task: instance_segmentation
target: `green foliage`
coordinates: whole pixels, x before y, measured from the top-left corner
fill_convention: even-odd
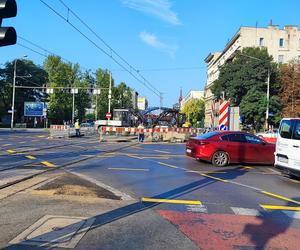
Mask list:
[[[80,72],[80,68],[78,64],[64,63],[59,56],[49,56],[44,63],[44,67],[48,74],[49,79],[50,87],[89,87],[89,82],[86,76],[82,77],[82,73]],[[48,99],[49,103],[49,107],[48,116],[51,120],[57,123],[62,123],[63,121],[67,121],[71,120],[72,116],[72,94],[68,90],[64,90],[56,89],[53,94],[50,94]],[[87,90],[79,90],[79,93],[75,95],[75,115],[77,119],[83,120],[85,113],[85,108],[88,108],[90,104],[90,99]]]
[[[205,101],[202,99],[191,99],[185,104],[182,110],[182,112],[186,115],[187,119],[187,121],[191,123],[193,127],[197,127],[198,123],[199,125],[198,121],[200,121],[200,126],[203,126],[205,109]]]
[[[266,98],[267,86],[268,68],[270,71],[270,112],[275,115],[269,117],[269,121],[271,124],[277,123],[280,118],[280,104],[278,98],[277,98],[279,86],[277,79],[277,65],[271,61],[274,59],[268,53],[266,48],[250,48],[244,48],[241,53],[237,54],[234,60],[225,64],[220,70],[219,78],[215,81],[213,86],[212,91],[217,98],[221,98],[223,92],[225,93],[225,97],[230,100],[232,106],[240,106],[240,111],[244,119],[244,123],[255,125],[255,123],[259,123],[263,124],[265,121],[267,102]]]
[[[17,74],[16,83],[17,86],[31,86],[40,87],[47,82],[47,74],[44,69],[39,66],[35,65],[32,61],[28,60],[22,60],[18,59],[16,63],[16,76]],[[15,61],[6,63],[4,68],[0,70],[0,117],[7,115],[7,111],[11,109],[12,103],[12,90],[14,70]],[[24,102],[29,101],[44,101],[44,94],[36,89],[24,89],[16,88],[15,97],[15,109],[17,110],[15,118],[19,122],[23,116]]]

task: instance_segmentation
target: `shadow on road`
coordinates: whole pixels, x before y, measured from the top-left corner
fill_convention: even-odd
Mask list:
[[[268,243],[274,238],[280,235],[285,233],[289,228],[294,219],[283,213],[279,211],[273,210],[263,217],[258,217],[261,223],[259,224],[247,224],[244,229],[243,234],[248,235],[250,241],[257,247],[254,249],[268,249]],[[294,242],[285,242],[285,249],[294,249],[288,246]],[[296,206],[295,203],[289,202],[285,206]],[[282,249],[281,246],[277,245],[278,249]],[[293,198],[291,199],[297,200],[297,198]]]
[[[145,203],[140,201],[135,203],[113,210],[103,214],[97,215],[93,217],[94,221],[93,225],[89,228],[82,228],[74,233],[69,231],[64,235],[60,234],[59,235],[57,231],[53,231],[42,235],[39,235],[36,239],[34,238],[22,242],[17,245],[11,245],[4,249],[15,249],[22,246],[22,244],[27,244],[34,241],[38,245],[34,245],[41,248],[46,242],[38,242],[41,237],[45,238],[49,238],[52,240],[47,247],[42,248],[49,249],[56,242],[55,237],[61,242],[68,241],[71,234],[77,235],[88,230],[93,230],[97,228],[129,216],[146,210],[155,207],[161,203]],[[215,183],[220,181],[208,178],[203,179],[199,180],[177,188],[171,190],[152,197],[150,198],[169,199],[173,199],[194,191]],[[245,171],[237,171],[228,176],[228,180],[234,179],[246,173]],[[79,222],[62,229],[63,230],[67,228],[76,228],[76,224],[82,224],[82,222]]]

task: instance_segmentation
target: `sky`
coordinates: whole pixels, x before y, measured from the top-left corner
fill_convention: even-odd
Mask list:
[[[23,38],[30,41],[51,52],[74,63],[79,63],[83,71],[88,69],[94,71],[98,68],[102,68],[111,70],[116,83],[123,81],[138,92],[142,96],[146,96],[150,106],[159,106],[159,98],[127,72],[122,70],[110,57],[101,51],[106,46],[81,24],[75,18],[62,3],[63,2],[94,30],[99,37],[139,72],[150,83],[159,91],[163,93],[163,105],[170,107],[177,102],[181,86],[184,96],[191,90],[203,90],[206,82],[206,67],[204,59],[210,52],[222,51],[227,42],[238,30],[240,26],[251,26],[266,27],[271,20],[281,28],[285,25],[300,25],[300,1],[296,0],[250,0],[216,0],[212,1],[192,0],[65,0],[17,0],[18,8],[18,17],[3,20],[2,26],[12,26],[16,28],[18,35],[18,44],[12,46],[0,47],[0,64],[27,55],[30,60],[41,66],[46,58],[22,46],[25,46],[47,55],[45,51],[41,50],[26,42]],[[54,14],[43,2],[49,5],[76,26],[96,44],[98,49],[67,23]]]

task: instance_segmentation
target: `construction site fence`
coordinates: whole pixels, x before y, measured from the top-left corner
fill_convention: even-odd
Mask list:
[[[72,137],[76,136],[76,131],[74,127],[71,127],[67,125],[51,125],[50,128],[50,137],[56,137],[60,138],[67,137]],[[80,130],[80,134],[86,136],[88,136],[95,135],[97,132],[94,127],[81,127]]]

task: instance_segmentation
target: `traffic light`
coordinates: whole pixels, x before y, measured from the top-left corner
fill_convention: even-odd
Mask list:
[[[12,27],[2,27],[2,19],[5,18],[15,17],[17,14],[17,5],[15,0],[0,0],[0,47],[2,46],[6,46],[16,44],[17,39],[17,35],[15,29]]]

